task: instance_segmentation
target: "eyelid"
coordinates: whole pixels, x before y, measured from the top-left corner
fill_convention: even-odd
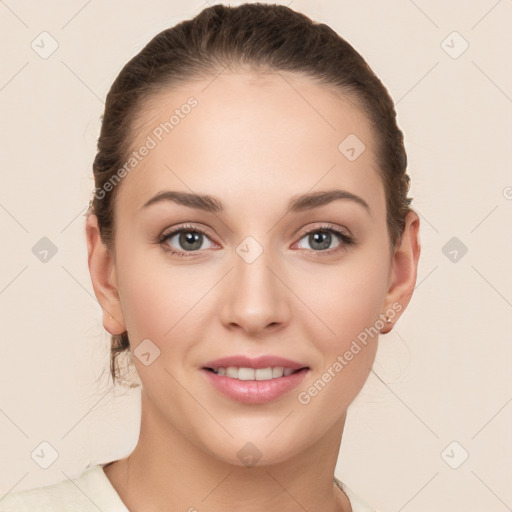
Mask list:
[[[163,231],[159,238],[167,238],[171,235],[174,235],[182,231],[195,231],[200,233],[210,238],[211,238],[206,229],[194,224],[184,223],[186,224],[176,226]]]
[[[350,239],[354,240],[352,233],[346,228],[327,222],[325,223],[321,223],[317,226],[302,228],[297,234],[297,236],[303,237],[313,232],[325,230],[326,231],[332,230],[333,231],[338,232]]]

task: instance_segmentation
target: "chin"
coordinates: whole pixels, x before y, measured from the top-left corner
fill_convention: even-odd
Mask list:
[[[285,433],[275,426],[280,422],[274,422],[272,428],[261,430],[257,432],[252,427],[245,435],[228,429],[235,437],[225,436],[221,439],[211,439],[203,440],[203,450],[208,452],[217,459],[228,464],[240,467],[258,467],[269,466],[282,463],[291,459],[307,449],[312,442],[306,431],[302,432],[300,438],[285,437]],[[274,428],[276,431],[268,435]]]

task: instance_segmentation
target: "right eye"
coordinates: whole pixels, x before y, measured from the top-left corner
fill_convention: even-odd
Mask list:
[[[201,229],[195,226],[185,225],[171,231],[171,232],[161,235],[158,241],[162,246],[164,250],[174,255],[181,257],[188,257],[193,256],[200,250],[211,247],[204,247],[204,243],[206,240],[210,240],[207,234]]]

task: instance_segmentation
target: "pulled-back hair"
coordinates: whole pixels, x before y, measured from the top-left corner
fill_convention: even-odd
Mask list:
[[[253,3],[230,7],[219,4],[205,9],[192,19],[184,21],[159,33],[135,56],[124,66],[111,87],[106,100],[97,152],[93,165],[95,192],[88,212],[97,216],[101,239],[108,250],[113,251],[115,235],[114,216],[115,197],[120,185],[113,187],[105,186],[125,163],[130,153],[137,134],[134,127],[149,101],[167,88],[175,87],[200,78],[212,77],[226,69],[237,70],[250,68],[264,72],[287,71],[305,75],[355,101],[370,121],[374,138],[376,165],[385,189],[389,246],[392,251],[402,235],[411,200],[408,196],[410,177],[406,174],[407,160],[402,131],[397,126],[394,104],[387,90],[358,52],[326,24],[314,22],[308,17],[285,6]],[[110,373],[115,384],[120,376],[117,358],[122,352],[129,352],[129,340],[126,332],[111,337]]]

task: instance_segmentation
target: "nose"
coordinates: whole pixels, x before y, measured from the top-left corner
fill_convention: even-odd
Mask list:
[[[221,320],[224,326],[231,330],[238,329],[249,335],[254,336],[269,330],[275,331],[281,329],[290,322],[290,292],[285,283],[286,279],[280,273],[265,250],[253,261],[249,262],[235,252],[234,257],[234,267],[227,277],[228,281],[224,286],[222,297]]]

